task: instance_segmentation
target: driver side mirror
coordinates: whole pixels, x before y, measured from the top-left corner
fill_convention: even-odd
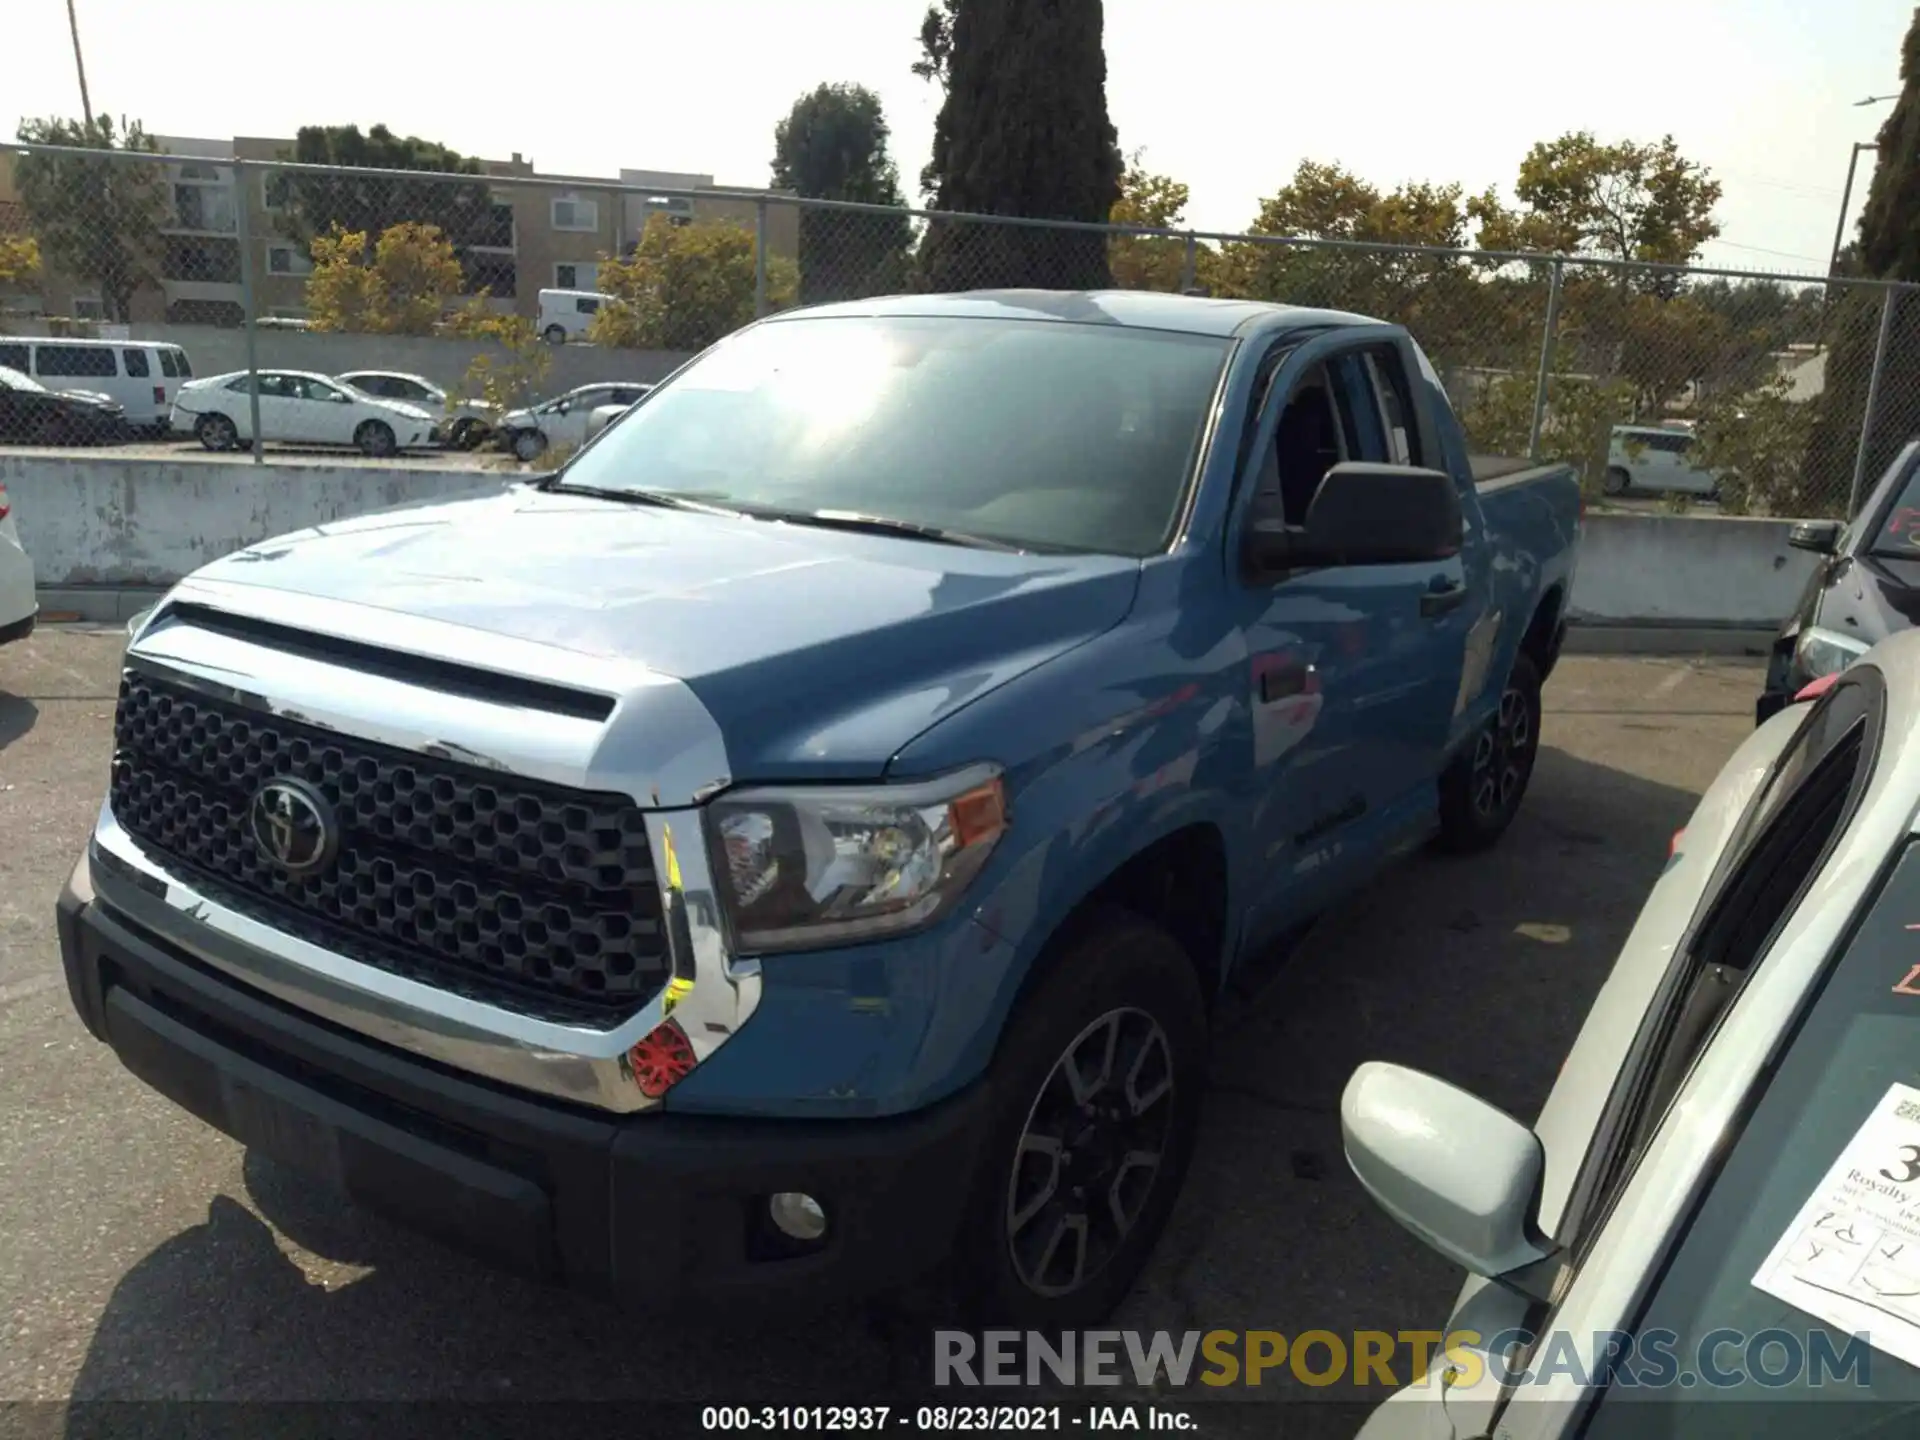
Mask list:
[[[1793,548],[1829,556],[1835,552],[1842,527],[1841,522],[1833,520],[1809,520],[1795,523],[1790,529],[1787,543]]]
[[[1538,1230],[1537,1217],[1545,1165],[1544,1145],[1529,1128],[1469,1093],[1429,1075],[1399,1065],[1371,1062],[1359,1066],[1344,1090],[1340,1104],[1344,1146],[1349,1165],[1365,1189],[1390,1216],[1440,1254],[1474,1273],[1532,1293],[1511,1278],[1512,1273],[1550,1257],[1555,1248]]]
[[[571,400],[562,399],[555,404],[554,408],[556,413],[563,415],[569,413],[571,406]]]
[[[1301,528],[1287,527],[1279,515],[1256,516],[1248,528],[1245,559],[1252,575],[1271,575],[1293,569],[1440,560],[1458,554],[1462,539],[1462,516],[1454,479],[1444,472],[1417,467],[1349,461],[1330,468],[1315,493]]]

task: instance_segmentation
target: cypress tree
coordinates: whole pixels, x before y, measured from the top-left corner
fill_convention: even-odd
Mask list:
[[[932,161],[926,174],[936,209],[1104,223],[1118,197],[1123,161],[1106,103],[1102,0],[960,0],[952,7],[951,46],[946,58],[946,98],[936,123]],[[922,282],[932,290],[1009,287],[1100,288],[1111,284],[1105,234],[963,222],[933,222],[921,255]]]

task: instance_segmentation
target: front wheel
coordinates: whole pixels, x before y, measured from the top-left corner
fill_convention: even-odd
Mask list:
[[[355,432],[354,440],[357,447],[367,456],[378,458],[391,456],[396,453],[397,445],[393,430],[382,421],[365,421]]]
[[[523,462],[533,462],[548,448],[546,438],[541,432],[533,430],[524,430],[516,433],[512,440],[512,449],[516,458]]]
[[[231,419],[221,414],[209,414],[203,416],[196,422],[195,433],[203,447],[210,451],[218,452],[233,449],[237,442],[237,429]]]
[[[1630,487],[1630,477],[1627,471],[1621,468],[1616,467],[1607,469],[1603,477],[1602,488],[1604,495],[1619,497],[1626,494]]]
[[[1541,716],[1541,679],[1534,659],[1524,652],[1517,654],[1494,713],[1450,764],[1440,779],[1440,846],[1459,853],[1485,849],[1497,841],[1514,818],[1528,785],[1537,755]]]
[[[1192,1154],[1205,1078],[1207,1033],[1203,998],[1192,961],[1166,930],[1127,911],[1110,911],[1082,927],[1023,998],[1000,1044],[989,1082],[995,1099],[955,1266],[960,1294],[982,1322],[1048,1330],[1077,1328],[1100,1321],[1126,1296],[1166,1224]]]

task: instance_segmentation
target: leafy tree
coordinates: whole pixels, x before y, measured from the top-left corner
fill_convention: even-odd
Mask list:
[[[597,286],[615,299],[601,305],[587,333],[591,343],[616,347],[700,351],[755,318],[756,260],[753,232],[730,222],[702,222],[676,227],[667,216],[655,215],[648,220],[633,251],[623,259],[602,258],[597,274]],[[769,257],[767,278],[770,309],[791,304],[797,287],[797,267],[780,257]]]
[[[277,172],[268,182],[280,209],[280,226],[291,239],[308,240],[335,229],[377,236],[402,222],[437,228],[456,247],[511,244],[511,207],[494,205],[488,185],[483,180],[453,179],[443,181],[372,175]],[[380,124],[363,134],[357,126],[306,126],[298,129],[291,159],[306,164],[361,167],[378,170],[443,172],[451,176],[481,176],[481,163],[430,140],[397,136]]]
[[[449,335],[492,343],[476,355],[459,383],[448,393],[449,410],[476,399],[502,412],[527,406],[538,397],[552,365],[552,348],[541,339],[535,320],[516,314],[500,314],[489,309],[482,294],[448,316],[442,328]]]
[[[959,0],[934,0],[923,17],[919,37],[921,55],[910,67],[914,75],[937,85],[944,95],[947,89],[954,26]],[[920,190],[923,197],[930,200],[937,192],[939,179],[933,163],[929,161],[920,174]]]
[[[387,228],[370,248],[366,234],[336,227],[312,240],[313,269],[307,280],[305,294],[310,326],[315,330],[389,334],[425,335],[435,333],[449,301],[461,293],[463,272],[452,246],[436,226],[403,222]]]
[[[1722,511],[1729,514],[1794,515],[1833,513],[1826,497],[1808,492],[1802,462],[1816,419],[1815,406],[1792,399],[1787,378],[1775,377],[1743,393],[1715,395],[1702,405],[1697,420],[1693,464],[1718,472]]]
[[[15,164],[16,181],[28,221],[47,263],[77,279],[97,285],[108,320],[129,321],[133,294],[144,286],[157,283],[158,260],[162,250],[160,229],[172,216],[165,174],[158,165],[23,153]],[[89,122],[52,118],[23,120],[16,133],[22,142],[110,151],[154,152],[157,146],[138,121],[115,123],[110,115],[96,115]]]
[[[1573,466],[1585,492],[1599,495],[1614,426],[1628,420],[1633,410],[1633,391],[1629,382],[1568,374],[1571,356],[1563,350],[1556,353],[1540,440],[1541,459]],[[1459,401],[1459,416],[1473,448],[1484,453],[1527,454],[1535,397],[1535,374],[1509,372],[1474,378]]]
[[[0,235],[0,290],[24,289],[41,271],[41,257],[37,241],[30,235]]]
[[[1102,0],[955,0],[945,61],[946,97],[936,121],[929,177],[940,209],[1083,222],[1105,222],[1119,196],[1123,162],[1106,104]],[[1101,288],[1111,283],[1104,235],[1094,232],[960,222],[933,222],[921,251],[922,284],[933,290],[1010,286]]]
[[[1883,376],[1902,377],[1920,373],[1920,292],[1902,291],[1887,299],[1883,291],[1842,287],[1827,308],[1826,388],[1818,402],[1820,413],[1806,455],[1806,479],[1819,495],[1848,496],[1864,432],[1863,490],[1877,479],[1903,444],[1920,429],[1920,388],[1908,383],[1883,383],[1869,428],[1866,405],[1885,305],[1891,304]],[[1911,283],[1920,282],[1920,9],[1916,9],[1902,46],[1900,96],[1879,132],[1876,165],[1859,225],[1857,242],[1843,258],[1842,273]]]
[[[1520,208],[1508,210],[1491,190],[1469,201],[1466,209],[1479,226],[1478,243],[1485,249],[1530,251],[1684,265],[1721,231],[1713,213],[1723,189],[1704,167],[1682,157],[1671,135],[1649,145],[1628,141],[1602,145],[1591,132],[1579,131],[1534,145],[1522,162],[1514,189]],[[1619,282],[1667,297],[1677,292],[1683,278],[1671,273],[1629,273]]]
[[[878,95],[864,87],[850,84],[823,84],[799,98],[775,130],[774,184],[805,197],[903,207],[897,168],[888,151],[889,130]],[[904,288],[913,233],[905,209],[893,215],[805,208],[799,215],[799,299],[804,304],[893,292]]]
[[[1108,256],[1114,284],[1126,289],[1178,292],[1187,278],[1187,242],[1181,239],[1131,235],[1114,235],[1108,241]],[[1178,229],[1185,224],[1185,208],[1189,199],[1189,186],[1166,175],[1146,170],[1142,151],[1134,151],[1121,178],[1121,192],[1110,213],[1111,223],[1166,230]],[[1199,246],[1195,246],[1195,282],[1199,277]]]

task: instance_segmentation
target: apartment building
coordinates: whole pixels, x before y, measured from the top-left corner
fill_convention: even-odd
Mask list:
[[[648,219],[663,212],[679,223],[726,221],[754,229],[759,208],[754,200],[697,193],[717,188],[712,175],[623,169],[618,177],[544,177],[518,152],[506,161],[483,161],[489,205],[467,216],[455,240],[472,294],[484,289],[496,307],[535,317],[541,287],[595,289],[600,261],[630,252]],[[292,139],[158,137],[168,204],[154,282],[135,293],[129,318],[136,323],[240,324],[243,314],[239,235],[243,206],[260,315],[295,319],[305,313],[305,284],[312,267],[306,247],[287,222],[288,175],[270,170],[247,171],[243,195],[232,162],[277,160],[292,152]],[[99,291],[49,265],[36,290],[0,299],[12,313],[99,319],[106,314]],[[791,204],[765,207],[770,253],[797,256],[798,212]],[[0,152],[0,226],[30,229],[13,180],[11,154]],[[407,184],[429,193],[434,182],[396,182],[391,202],[405,210]],[[515,186],[514,178],[563,178],[565,185]]]

